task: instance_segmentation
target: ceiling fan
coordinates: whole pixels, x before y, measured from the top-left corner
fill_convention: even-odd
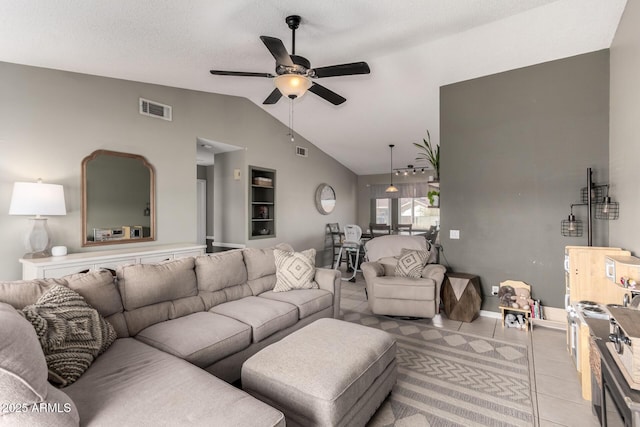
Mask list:
[[[266,36],[259,37],[276,60],[275,74],[268,73],[210,70],[212,75],[274,78],[275,88],[262,104],[274,104],[284,95],[292,99],[302,96],[307,90],[335,105],[339,105],[345,102],[345,98],[323,86],[311,81],[311,79],[340,76],[363,74],[369,74],[370,70],[367,62],[358,62],[315,68],[311,68],[310,62],[305,58],[295,54],[295,30],[300,26],[301,18],[297,15],[290,15],[285,20],[292,32],[292,52],[290,56],[282,41],[277,38]]]

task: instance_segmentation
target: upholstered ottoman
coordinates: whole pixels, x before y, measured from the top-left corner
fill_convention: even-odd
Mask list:
[[[250,358],[243,364],[241,376],[243,390],[283,412],[287,426],[364,426],[390,392],[396,381],[396,343],[391,335],[380,330],[335,319],[320,319],[267,347]]]

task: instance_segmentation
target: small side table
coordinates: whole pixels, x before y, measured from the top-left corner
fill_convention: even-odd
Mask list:
[[[482,302],[480,282],[479,276],[471,274],[461,273],[447,273],[443,284],[442,293],[442,299],[445,313],[449,319],[459,321],[470,322],[477,318],[479,314]]]

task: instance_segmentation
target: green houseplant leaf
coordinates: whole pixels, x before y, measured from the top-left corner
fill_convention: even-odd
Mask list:
[[[439,197],[440,196],[440,192],[436,190],[432,190],[428,192],[427,197],[431,206],[436,206],[435,199],[435,197]]]
[[[418,161],[425,160],[431,164],[435,171],[435,179],[439,181],[439,145],[433,146],[430,139],[430,134],[427,129],[427,137],[424,139],[422,144],[418,143],[413,144],[419,149],[418,156],[414,159]]]

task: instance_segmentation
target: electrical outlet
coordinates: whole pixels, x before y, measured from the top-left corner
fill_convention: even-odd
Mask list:
[[[498,294],[499,290],[499,286],[492,286],[492,291],[491,291],[494,296]]]
[[[450,230],[450,239],[460,239],[460,231],[458,230]]]

